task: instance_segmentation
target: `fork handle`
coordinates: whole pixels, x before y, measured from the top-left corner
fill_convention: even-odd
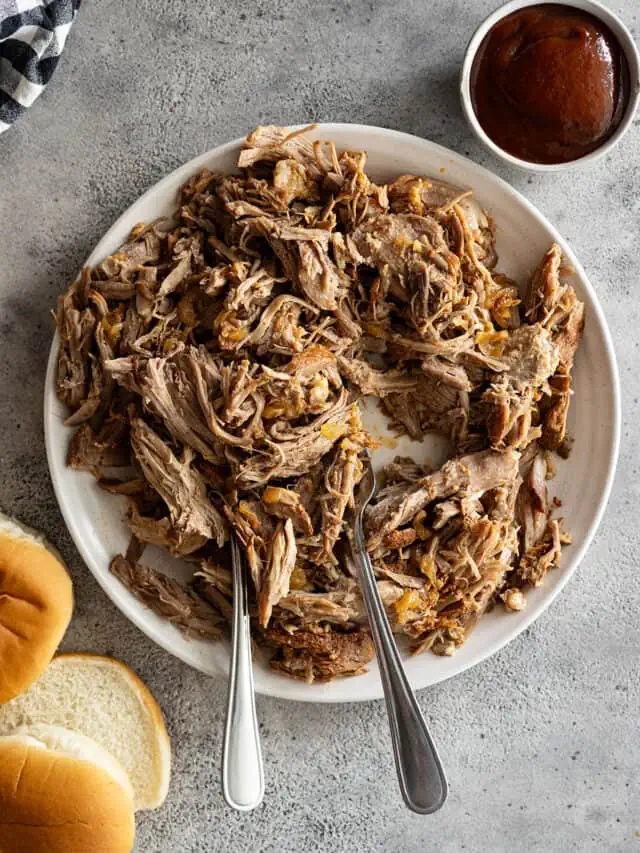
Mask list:
[[[248,811],[257,807],[264,797],[264,774],[256,712],[253,679],[250,622],[244,566],[235,536],[232,541],[233,557],[233,606],[232,651],[227,713],[223,750],[222,787],[224,797],[228,805],[239,811]]]
[[[361,523],[355,525],[356,559],[359,569],[364,602],[377,655],[388,715],[397,773],[402,796],[408,808],[420,814],[430,814],[438,810],[445,802],[448,791],[447,782],[441,762],[414,693],[408,681],[377,586],[371,560],[366,550]]]

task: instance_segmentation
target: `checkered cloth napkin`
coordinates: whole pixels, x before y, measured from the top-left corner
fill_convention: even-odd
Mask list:
[[[44,89],[56,67],[81,0],[0,0],[0,134],[24,113]]]

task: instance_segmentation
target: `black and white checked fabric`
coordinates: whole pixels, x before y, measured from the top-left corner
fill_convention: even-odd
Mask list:
[[[37,98],[51,78],[63,49],[81,0],[0,0],[0,134],[16,121]]]

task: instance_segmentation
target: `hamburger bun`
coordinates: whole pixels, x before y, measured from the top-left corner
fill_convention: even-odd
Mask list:
[[[96,743],[84,736],[59,727],[41,724],[19,730],[0,739],[0,852],[5,853],[130,853],[134,842],[135,828],[131,785],[126,773],[114,758]]]
[[[8,701],[27,689],[46,668],[53,656],[66,630],[72,615],[73,597],[71,580],[58,554],[36,533],[0,513],[0,704]]]
[[[124,767],[133,785],[135,809],[152,809],[161,806],[167,796],[171,769],[171,750],[169,738],[159,706],[147,687],[130,668],[115,659],[89,654],[65,654],[55,657],[47,669],[28,691],[0,707],[0,736],[11,733],[17,728],[45,722],[78,732],[98,743]],[[0,853],[5,852],[0,844]]]

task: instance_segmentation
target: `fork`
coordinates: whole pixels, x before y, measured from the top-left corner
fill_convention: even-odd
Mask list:
[[[365,545],[363,520],[365,510],[375,495],[377,486],[370,453],[366,451],[365,472],[358,489],[358,503],[355,518],[355,543],[354,556],[358,567],[364,602],[379,665],[391,733],[395,762],[401,793],[408,808],[420,814],[431,814],[441,808],[447,798],[448,786],[441,762],[414,693],[408,681],[377,586],[372,564]]]
[[[236,536],[232,533],[231,543],[233,580],[233,611],[231,667],[229,680],[227,712],[223,751],[222,784],[223,795],[229,806],[240,811],[250,811],[260,804],[264,795],[264,775],[256,712],[252,665],[252,657],[249,610],[246,580],[246,572]]]

